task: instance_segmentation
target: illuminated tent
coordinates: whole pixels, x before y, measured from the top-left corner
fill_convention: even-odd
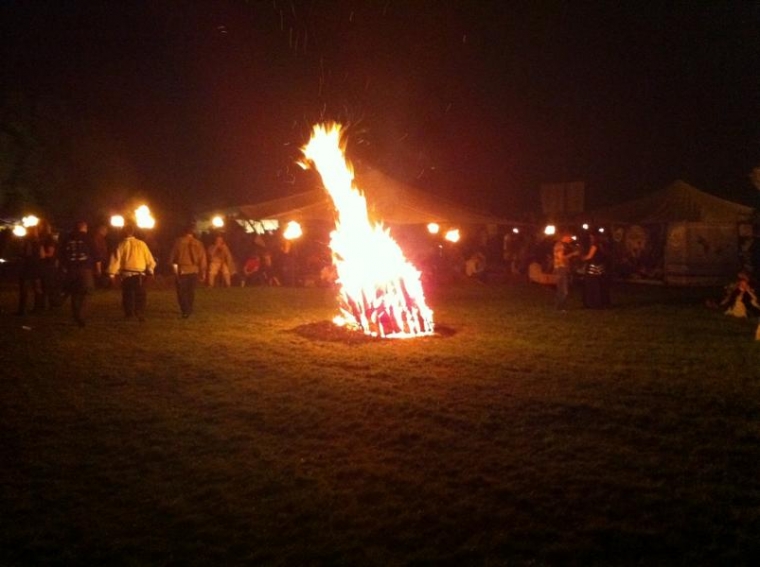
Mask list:
[[[634,279],[657,280],[675,284],[719,283],[735,275],[741,264],[741,257],[746,238],[751,238],[751,221],[754,208],[727,200],[699,190],[685,182],[678,180],[661,190],[641,198],[593,211],[584,216],[597,225],[609,225],[612,229],[612,250],[616,271],[620,275]]]
[[[391,178],[375,169],[367,168],[355,173],[355,185],[365,193],[371,218],[375,221],[381,221],[385,224],[396,225],[426,224],[432,222],[466,224],[511,224],[512,221],[466,207],[438,196],[427,193]],[[235,207],[240,217],[253,220],[276,220],[280,222],[295,220],[300,222],[317,221],[333,221],[335,216],[333,204],[326,191],[321,188],[269,201]]]

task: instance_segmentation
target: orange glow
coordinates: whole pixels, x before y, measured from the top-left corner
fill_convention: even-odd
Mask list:
[[[387,228],[371,222],[368,216],[365,196],[354,184],[353,170],[344,155],[341,125],[335,124],[314,126],[310,142],[302,149],[306,162],[301,165],[314,167],[319,173],[336,209],[336,228],[331,234],[330,246],[338,278],[340,316],[334,322],[363,330],[366,335],[392,338],[404,338],[433,334],[433,311],[426,305],[419,271],[408,261]]]
[[[434,235],[439,233],[440,229],[440,227],[438,223],[432,222],[427,225],[427,226],[429,233]]]
[[[112,227],[118,228],[122,228],[125,224],[125,220],[123,216],[119,215],[113,215],[110,219],[110,223]]]

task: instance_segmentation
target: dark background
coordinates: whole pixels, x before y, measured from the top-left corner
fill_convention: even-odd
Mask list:
[[[312,187],[317,180],[294,165],[315,121],[336,119],[348,125],[348,153],[353,160],[366,162],[420,188],[510,216],[538,208],[540,183],[585,180],[589,207],[634,197],[682,179],[714,194],[754,205],[758,197],[748,175],[760,162],[760,4],[746,2],[689,3],[675,6],[669,2],[541,2],[388,0],[370,1],[229,0],[188,2],[55,2],[5,0],[0,8],[2,59],[3,190],[8,211],[26,200],[63,214],[120,207],[131,199],[144,198],[159,208],[188,212],[281,196]],[[20,124],[22,135],[9,136],[7,124]]]

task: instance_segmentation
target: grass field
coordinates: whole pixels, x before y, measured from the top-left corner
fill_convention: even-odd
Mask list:
[[[322,289],[254,288],[199,290],[196,315],[182,321],[171,288],[152,289],[145,324],[122,320],[117,290],[94,294],[86,329],[73,326],[67,309],[21,318],[14,315],[14,290],[0,293],[0,382],[0,565],[754,565],[760,555],[760,342],[754,342],[755,323],[726,317],[701,306],[706,291],[647,287],[616,288],[613,309],[599,313],[581,309],[577,297],[566,314],[553,311],[551,289],[515,282],[489,285],[459,284],[428,293],[440,334],[413,340],[372,340],[334,328],[327,322],[335,312],[331,291]]]

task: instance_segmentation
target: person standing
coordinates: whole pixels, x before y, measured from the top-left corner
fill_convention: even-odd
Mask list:
[[[207,266],[206,254],[203,244],[193,234],[194,228],[192,224],[187,226],[182,236],[175,240],[170,257],[176,279],[177,298],[183,319],[188,318],[193,311],[196,285],[199,281],[203,281]]]
[[[40,252],[40,266],[39,273],[42,297],[41,305],[43,309],[58,307],[61,302],[61,297],[59,285],[58,268],[59,259],[58,248],[58,244],[53,234],[51,225],[46,220],[41,220],[39,224]]]
[[[122,300],[122,305],[126,319],[136,316],[140,322],[144,322],[144,317],[147,300],[146,279],[152,275],[156,267],[156,262],[146,242],[135,237],[135,227],[131,225],[126,225],[123,230],[124,237],[112,255],[108,270],[109,276],[113,278],[118,274],[121,280]]]
[[[42,290],[41,277],[40,273],[41,269],[42,249],[37,225],[28,226],[22,241],[21,248],[20,267],[18,283],[18,304],[17,315],[25,315],[27,311],[27,306],[30,289],[34,295],[33,313],[43,310],[44,296]]]
[[[595,309],[603,309],[610,306],[610,296],[609,287],[607,254],[597,236],[593,234],[589,234],[589,248],[585,255],[581,257],[581,261],[585,262],[583,280],[583,303],[586,308]]]
[[[109,288],[111,285],[111,280],[107,272],[109,265],[110,256],[107,238],[108,232],[108,227],[104,224],[99,224],[93,237],[93,242],[96,255],[96,270],[95,274],[97,287],[102,288]]]
[[[208,249],[208,280],[207,282],[209,287],[215,287],[217,277],[221,272],[224,287],[231,287],[231,276],[235,270],[233,258],[230,250],[222,235],[217,235],[213,243]]]
[[[560,240],[556,242],[553,248],[553,259],[554,273],[556,277],[556,285],[555,306],[556,310],[565,311],[566,303],[570,288],[571,270],[571,264],[572,258],[579,255],[579,251],[571,249],[572,238],[571,234],[566,232],[562,234]]]
[[[87,297],[94,287],[94,277],[93,272],[96,259],[93,245],[88,233],[88,224],[84,221],[78,221],[74,229],[69,235],[61,249],[61,264],[64,275],[65,287],[71,298],[72,315],[77,324],[81,327],[85,326],[84,316]]]

